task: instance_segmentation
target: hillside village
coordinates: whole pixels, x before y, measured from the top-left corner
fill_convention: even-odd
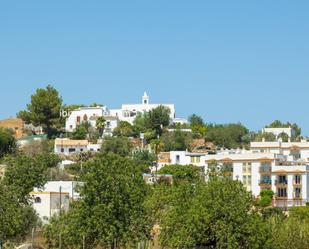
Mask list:
[[[255,241],[256,245],[267,243],[272,244],[267,248],[280,248],[276,239],[281,238],[281,230],[275,226],[272,237],[266,216],[304,215],[309,202],[309,142],[295,123],[285,123],[277,120],[254,133],[240,123],[223,124],[207,123],[198,114],[192,114],[188,118],[178,117],[174,104],[152,103],[149,95],[145,91],[139,103],[122,105],[119,109],[110,109],[105,105],[65,105],[58,91],[50,85],[33,93],[26,110],[18,112],[17,117],[0,120],[0,195],[0,211],[2,203],[6,203],[4,209],[12,212],[0,218],[7,226],[2,229],[0,224],[0,243],[20,243],[29,240],[31,232],[42,235],[46,240],[37,247],[56,248],[93,248],[121,248],[133,246],[140,248],[155,248],[159,245],[177,248],[184,243],[180,236],[169,230],[170,226],[179,226],[176,217],[187,217],[193,205],[201,205],[201,218],[206,207],[214,212],[220,208],[209,203],[224,203],[231,214],[230,219],[234,221],[233,206],[239,206],[239,212],[245,213],[244,219],[251,227],[246,236]],[[211,240],[199,239],[190,229],[183,236],[192,236],[191,244],[180,248],[191,248],[198,245],[221,244],[223,248],[264,248],[260,247],[240,247],[232,238],[226,245],[223,241],[234,233],[234,228],[226,232],[225,238],[217,235]],[[205,220],[196,225],[203,229],[214,229]],[[277,226],[284,226],[291,230],[289,217]],[[119,224],[108,225],[104,222],[120,218]],[[227,221],[224,217],[213,216],[208,219]],[[196,200],[209,200],[205,207]],[[190,219],[185,224],[189,226],[197,222]],[[187,199],[189,206],[178,201]],[[248,227],[239,232],[240,238]],[[25,207],[33,210],[25,214]],[[12,217],[19,221],[11,224]],[[236,243],[233,247],[228,247],[228,243]],[[78,227],[84,219],[88,222]],[[181,194],[182,187],[188,190]],[[95,219],[99,223],[93,228]],[[303,220],[296,224],[301,227]],[[120,223],[125,220],[124,228]],[[138,220],[130,224],[133,218]],[[191,193],[193,186],[196,191]],[[87,225],[91,224],[92,231]],[[172,205],[166,209],[162,207]]]

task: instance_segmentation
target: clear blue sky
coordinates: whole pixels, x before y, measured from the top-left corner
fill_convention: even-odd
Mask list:
[[[158,0],[124,1],[65,1],[61,0],[45,1],[11,1],[0,1],[0,84],[1,88],[0,105],[0,118],[12,117],[29,102],[30,96],[38,87],[44,87],[49,83],[58,88],[66,104],[79,103],[88,104],[95,102],[104,104],[113,109],[124,103],[138,102],[145,89],[150,94],[152,102],[166,102],[175,103],[177,116],[186,117],[192,113],[200,114],[208,122],[224,123],[229,122],[242,122],[252,130],[257,130],[275,119],[287,120],[299,123],[305,134],[309,135],[308,99],[309,89],[309,1],[271,1],[267,0],[251,1],[205,1]]]

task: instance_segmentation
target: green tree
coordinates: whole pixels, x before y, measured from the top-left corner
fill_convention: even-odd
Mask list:
[[[14,241],[19,241],[23,239],[31,230],[35,225],[37,219],[36,215],[34,211],[29,205],[25,205],[19,201],[18,195],[14,192],[13,192],[11,188],[4,184],[0,180],[0,244],[5,242],[9,240]]]
[[[168,126],[170,123],[170,109],[161,105],[149,111],[142,114],[139,113],[136,117],[134,121],[134,128],[133,128],[136,134],[137,135],[138,135],[142,132],[143,133],[147,133],[150,135],[149,138],[150,139],[156,138],[157,136],[162,134],[163,130],[163,128]]]
[[[47,168],[55,165],[58,161],[57,156],[48,156],[47,154],[37,155],[29,157],[22,154],[18,154],[14,156],[8,156],[3,159],[2,163],[6,165],[6,170],[3,178],[0,182],[0,241],[4,242],[8,240],[18,241],[23,239],[35,225],[37,221],[37,217],[33,209],[30,204],[31,200],[30,192],[32,192],[34,187],[41,187],[45,184],[47,177]]]
[[[106,121],[104,117],[98,117],[96,121],[96,128],[99,132],[101,138],[103,135],[103,134],[105,127],[105,123]]]
[[[115,136],[119,136],[132,137],[134,134],[133,126],[128,122],[126,121],[120,121],[117,127],[114,129],[113,134]]]
[[[73,139],[82,140],[87,138],[88,131],[90,124],[88,122],[84,122],[82,123],[76,127],[74,131],[72,132],[71,136]]]
[[[199,182],[194,184],[190,183],[183,184],[174,189],[170,202],[170,206],[164,214],[160,224],[162,228],[160,235],[160,239],[162,247],[177,248],[193,248],[197,247],[208,248],[270,248],[270,233],[261,216],[253,211],[253,200],[251,195],[245,190],[240,182],[234,181],[228,178],[216,177],[212,177],[207,183]]]
[[[227,148],[229,149],[234,148],[245,147],[249,145],[250,140],[250,136],[249,131],[246,127],[239,123],[237,124],[233,124],[217,125],[212,124],[208,125],[208,128],[206,136],[206,141],[212,142],[216,144],[217,146]]]
[[[198,182],[201,178],[201,173],[202,173],[199,167],[192,165],[166,165],[160,169],[158,173],[161,174],[171,174],[173,177],[174,182],[181,182],[185,181],[192,182]]]
[[[298,249],[304,249],[309,248],[309,225],[308,220],[304,220],[292,217],[284,219],[274,216],[269,221],[270,225],[272,234],[272,248],[277,249],[283,249],[287,248]]]
[[[260,198],[258,202],[258,205],[262,207],[266,207],[271,206],[272,202],[272,199],[274,195],[274,192],[272,190],[264,189],[265,190],[261,190],[260,194]]]
[[[155,130],[157,135],[161,135],[163,130],[163,127],[167,127],[170,123],[170,116],[169,118],[170,113],[170,109],[161,105],[149,111],[149,120],[150,124],[149,125],[152,130]]]
[[[54,140],[47,140],[43,139],[45,140],[36,140],[30,141],[20,149],[22,152],[24,154],[28,156],[34,156],[40,154],[49,154],[53,152],[54,148]]]
[[[203,118],[195,114],[191,114],[193,115],[189,116],[188,120],[191,126],[195,126],[204,125],[204,123]]]
[[[12,131],[4,128],[0,127],[0,158],[4,155],[6,154],[15,152],[16,148],[16,142],[14,137],[13,136]]]
[[[282,139],[283,142],[288,142],[289,138],[289,136],[285,133],[280,133],[278,136],[278,138]]]
[[[139,149],[141,150],[137,150],[133,151],[132,155],[133,161],[134,159],[137,163],[146,165],[151,166],[156,160],[157,159],[155,154],[146,149]]]
[[[67,111],[68,113],[73,111],[79,108],[84,107],[85,107],[85,105],[79,104],[72,104],[68,105],[64,105],[63,107],[63,110]]]
[[[194,134],[200,137],[205,137],[207,129],[207,126],[205,125],[203,120],[202,117],[199,116],[195,114],[193,114],[188,118],[190,125],[190,127],[193,133]]]
[[[252,141],[261,142],[264,138],[264,140],[269,142],[276,141],[276,136],[274,134],[270,133],[264,133],[261,132],[257,133],[252,133],[252,140],[251,138]]]
[[[309,222],[309,206],[296,206],[289,209],[289,217],[296,218],[302,220],[308,220]]]
[[[58,157],[54,156],[49,157],[48,155],[38,155],[34,157],[29,157],[22,154],[19,154],[15,156],[11,156],[4,158],[3,162],[6,166],[6,169],[3,180],[3,183],[7,186],[13,191],[20,202],[27,204],[30,198],[29,194],[33,189],[35,187],[42,187],[45,183],[47,179],[48,167],[53,166],[58,162]]]
[[[50,85],[45,88],[40,88],[36,90],[36,93],[31,96],[31,102],[27,106],[27,110],[21,111],[16,115],[27,123],[31,123],[37,126],[42,126],[43,130],[51,137],[63,124],[63,120],[60,116],[60,112],[62,105],[62,99],[56,89]]]
[[[162,150],[165,151],[182,151],[187,149],[190,150],[190,146],[193,138],[192,139],[192,134],[188,132],[184,132],[178,129],[172,132],[164,132],[160,138],[161,141],[163,145]]]
[[[270,124],[265,127],[268,128],[288,128],[290,127],[294,129],[295,131],[295,136],[291,137],[294,139],[297,138],[301,136],[301,129],[296,123],[292,123],[288,122],[285,123],[279,120],[276,120],[274,121]]]
[[[88,248],[94,248],[97,246],[105,247],[110,246],[120,248],[129,248],[135,246],[138,241],[148,239],[151,227],[144,203],[147,195],[148,189],[142,177],[142,168],[129,158],[125,158],[112,153],[110,154],[100,154],[92,160],[85,164],[82,180],[85,183],[81,190],[81,200],[74,204],[69,212],[58,219],[53,220],[50,225],[45,229],[45,234],[51,247],[58,247],[59,232],[67,239],[63,243],[63,248],[81,248],[81,236],[85,236]]]
[[[121,155],[122,156],[129,156],[131,152],[132,148],[132,146],[129,139],[125,137],[105,137],[103,142],[102,145],[101,151],[104,153],[108,153],[110,152]]]

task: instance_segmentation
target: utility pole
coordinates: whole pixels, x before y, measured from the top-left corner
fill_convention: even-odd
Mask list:
[[[85,249],[86,248],[85,245],[85,235],[83,235],[83,243],[82,248]]]
[[[59,189],[59,193],[60,197],[59,202],[59,216],[61,216],[62,210],[62,186],[60,186]]]
[[[59,237],[59,249],[62,249],[62,243],[61,232],[60,230]]]
[[[34,241],[34,228],[32,228],[31,239],[32,237],[31,248],[32,249],[33,249]]]

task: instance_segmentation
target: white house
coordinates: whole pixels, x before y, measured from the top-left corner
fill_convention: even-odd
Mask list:
[[[120,109],[111,109],[110,111],[110,115],[118,117],[120,121],[126,121],[132,124],[138,113],[141,113],[148,112],[153,109],[161,105],[167,107],[170,111],[170,118],[172,121],[175,117],[175,109],[174,104],[154,104],[150,103],[150,99],[146,92],[143,94],[141,103],[135,104],[123,104]],[[180,121],[184,122],[183,120]]]
[[[112,133],[114,129],[118,126],[119,122],[119,118],[114,116],[113,116],[108,115],[104,116],[105,123],[103,135],[106,136],[112,136]],[[96,123],[97,119],[99,116],[93,116],[91,117],[90,117],[89,121],[88,121],[92,127],[96,127]]]
[[[69,194],[70,199],[75,200],[79,199],[80,197],[80,195],[78,191],[78,188],[82,186],[84,184],[82,182],[74,181],[49,181],[41,188],[34,188],[34,192],[64,192]]]
[[[193,153],[185,151],[171,151],[169,152],[163,152],[158,155],[158,165],[157,169],[154,167],[151,169],[153,173],[155,170],[159,170],[166,165],[177,165],[175,164],[182,165],[190,165],[188,164],[194,165],[200,167],[201,171],[201,173],[206,173],[205,169],[206,163],[205,164],[206,158],[206,154],[202,153]]]
[[[175,117],[175,108],[174,104],[154,104],[150,103],[150,99],[146,92],[142,97],[141,103],[133,104],[123,104],[120,109],[109,109],[105,106],[89,107],[81,107],[65,115],[69,115],[66,120],[65,130],[68,132],[73,132],[76,128],[76,127],[84,122],[88,122],[92,127],[96,127],[96,121],[98,117],[104,117],[105,121],[104,135],[112,135],[113,130],[117,127],[120,121],[126,121],[132,124],[136,117],[138,113],[143,113],[148,112],[153,109],[161,105],[168,108],[170,111],[170,118],[173,123],[177,123],[184,124],[188,122],[186,119],[178,118]]]
[[[77,109],[70,112],[68,117],[66,120],[65,130],[68,132],[73,132],[76,128],[79,125],[84,122],[88,122],[92,124],[91,125],[95,127],[95,121],[91,121],[98,117],[107,116],[109,115],[109,112],[106,106],[98,106],[96,107],[82,107]]]
[[[54,151],[57,154],[61,154],[68,155],[74,153],[87,152],[89,151],[96,152],[100,151],[101,147],[101,144],[93,144],[91,143],[87,140],[74,140],[66,138],[57,138],[56,140],[55,138]]]
[[[34,191],[29,194],[32,196],[33,202],[32,200],[32,205],[37,214],[44,224],[48,223],[50,219],[51,218],[55,215],[57,215],[64,212],[67,212],[69,209],[70,196],[68,192],[62,192],[40,191]]]

